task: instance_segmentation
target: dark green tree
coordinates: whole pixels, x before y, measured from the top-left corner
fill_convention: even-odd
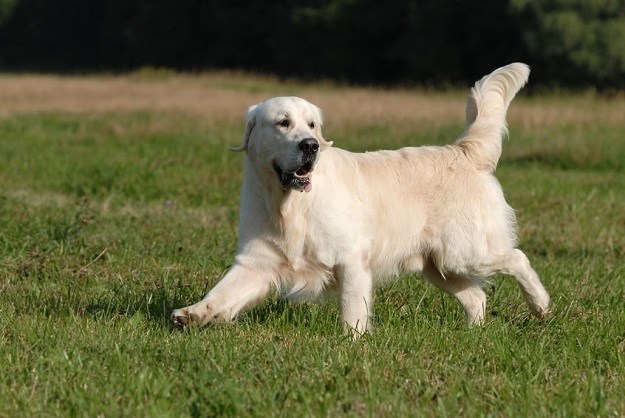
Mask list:
[[[143,66],[161,66],[184,70],[223,68],[246,69],[302,78],[327,78],[360,83],[416,83],[420,84],[469,83],[496,67],[515,60],[527,61],[534,70],[531,82],[572,87],[625,88],[625,0],[399,0],[391,2],[368,0],[279,0],[268,2],[240,0],[0,0],[0,68],[50,70],[127,70]]]
[[[601,89],[612,87],[625,88],[625,1],[621,0],[513,0],[512,4],[515,11],[521,15],[526,26],[523,36],[523,41],[526,45],[530,55],[534,60],[534,66],[540,68],[545,81],[552,84],[571,85],[595,85]]]
[[[17,0],[0,0],[0,25],[3,23],[6,18],[10,15],[13,10],[13,9],[17,2]]]

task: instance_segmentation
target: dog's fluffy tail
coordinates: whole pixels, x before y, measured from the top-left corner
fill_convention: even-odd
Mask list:
[[[471,90],[467,101],[466,112],[466,130],[456,143],[463,151],[467,157],[478,169],[490,172],[495,170],[502,151],[502,136],[507,134],[506,116],[507,108],[516,94],[527,82],[530,70],[526,64],[520,63],[513,63],[496,70],[480,79]]]

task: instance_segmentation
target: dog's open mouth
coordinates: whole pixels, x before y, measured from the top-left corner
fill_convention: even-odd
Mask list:
[[[288,172],[282,169],[277,163],[273,162],[273,167],[277,174],[282,187],[285,190],[295,190],[303,192],[308,192],[312,191],[311,174],[314,164],[314,160],[310,160],[305,163],[294,171],[292,172]]]

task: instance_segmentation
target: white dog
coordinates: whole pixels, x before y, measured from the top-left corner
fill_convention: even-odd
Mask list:
[[[466,111],[466,131],[454,144],[441,147],[413,147],[392,151],[353,153],[332,147],[321,135],[322,117],[319,109],[304,99],[279,96],[249,108],[242,144],[236,151],[246,151],[244,180],[242,186],[238,251],[233,265],[221,280],[199,303],[173,311],[172,320],[177,327],[233,320],[242,309],[251,307],[264,299],[272,287],[287,291],[289,296],[312,296],[338,290],[342,320],[350,330],[360,335],[371,328],[374,283],[400,272],[421,272],[437,287],[451,294],[462,304],[470,324],[482,324],[487,297],[481,287],[487,277],[500,272],[513,276],[520,286],[531,311],[540,318],[549,312],[549,296],[523,252],[516,248],[515,219],[513,209],[506,203],[500,186],[493,174],[501,153],[502,136],[507,132],[505,120],[508,105],[529,76],[529,67],[521,63],[514,63],[496,70],[476,83],[469,95]]]

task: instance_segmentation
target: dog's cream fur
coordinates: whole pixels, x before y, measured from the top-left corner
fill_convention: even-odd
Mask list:
[[[484,317],[486,296],[481,287],[487,277],[499,273],[511,275],[517,280],[532,312],[541,318],[549,312],[549,296],[523,252],[516,248],[515,217],[493,173],[501,153],[502,136],[506,134],[505,115],[510,102],[529,77],[529,69],[525,64],[515,63],[498,69],[477,82],[470,92],[466,112],[467,125],[464,133],[454,144],[442,147],[413,147],[392,151],[352,153],[334,147],[322,137],[320,109],[302,99],[293,97],[272,98],[249,109],[242,145],[236,150],[246,151],[245,172],[242,189],[239,245],[234,264],[224,277],[199,303],[173,311],[172,320],[178,326],[233,320],[240,311],[262,301],[272,287],[287,291],[288,295],[316,296],[325,292],[338,290],[342,321],[359,335],[371,328],[374,283],[401,272],[421,272],[436,286],[453,295],[464,307],[469,324],[482,324]],[[314,138],[320,145],[314,156],[314,169],[296,177],[304,183],[296,190],[281,182],[280,172],[294,173],[303,162],[300,144],[305,138]]]

